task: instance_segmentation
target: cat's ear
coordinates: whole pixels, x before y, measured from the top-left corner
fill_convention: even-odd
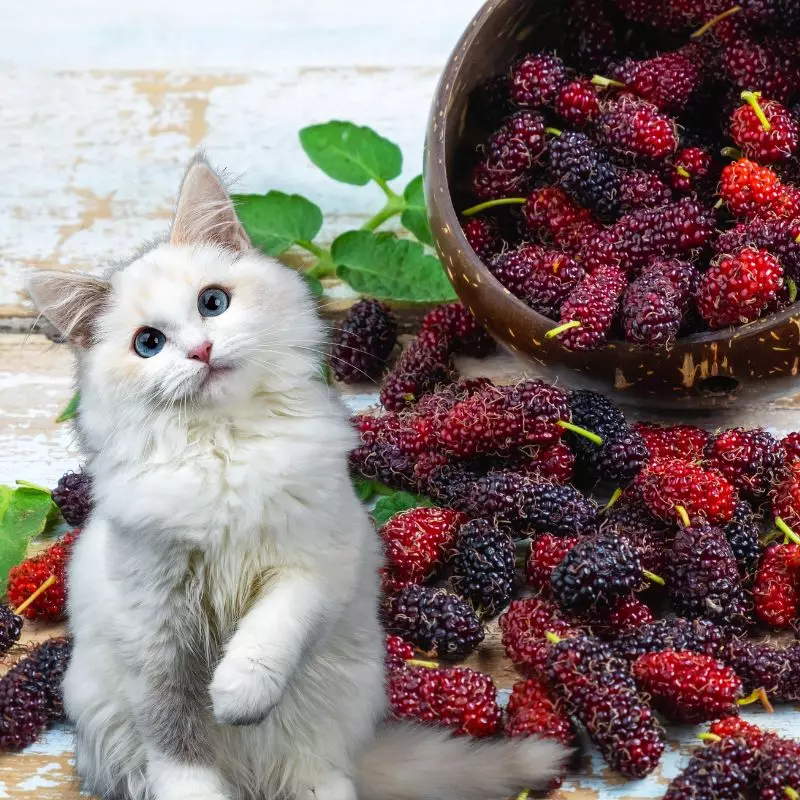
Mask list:
[[[190,163],[183,179],[180,190],[170,236],[170,243],[176,245],[215,244],[238,252],[251,248],[249,239],[236,214],[233,203],[221,180],[202,155],[198,154]]]
[[[28,281],[27,288],[37,308],[55,327],[65,337],[79,346],[86,348],[91,345],[94,320],[101,311],[107,302],[110,285],[107,281],[96,277],[79,273],[52,271],[36,272]]]

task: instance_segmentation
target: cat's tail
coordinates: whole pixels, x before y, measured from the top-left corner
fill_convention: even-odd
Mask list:
[[[379,729],[377,737],[362,759],[358,794],[359,800],[504,800],[526,789],[543,789],[562,772],[564,764],[571,752],[555,741],[529,738],[478,741],[463,737],[455,737],[435,728],[395,723],[388,723]]]

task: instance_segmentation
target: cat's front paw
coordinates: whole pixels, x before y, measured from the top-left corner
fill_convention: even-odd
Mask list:
[[[215,670],[210,687],[213,715],[218,724],[242,726],[259,724],[265,720],[282,695],[283,687],[272,673],[260,661],[241,655],[230,654],[223,658]]]

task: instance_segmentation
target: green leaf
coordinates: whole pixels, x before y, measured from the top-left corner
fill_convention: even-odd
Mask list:
[[[234,195],[233,198],[238,216],[253,244],[268,255],[277,256],[284,252],[296,242],[311,242],[320,231],[323,221],[322,212],[314,203],[299,195],[291,195],[277,191],[271,191],[264,195]]]
[[[298,272],[307,284],[309,289],[314,297],[321,298],[324,292],[324,287],[318,278],[306,272]]]
[[[447,302],[458,299],[438,259],[425,253],[423,246],[416,242],[401,240],[389,233],[374,234],[368,231],[352,231],[343,234],[334,241],[331,248],[332,257],[338,267],[337,274],[359,293],[381,299],[405,302]]]
[[[311,161],[331,178],[348,184],[362,186],[373,180],[380,184],[398,177],[402,169],[402,154],[398,146],[384,138],[368,127],[359,127],[350,122],[332,121],[327,123],[308,127],[300,131],[300,143]]]
[[[44,531],[50,514],[55,506],[48,491],[24,486],[15,489],[5,486],[0,486],[0,591],[5,592],[9,570],[25,558],[28,545],[31,539]]]
[[[401,223],[408,230],[421,242],[432,247],[434,242],[428,220],[424,194],[423,176],[419,175],[409,183],[404,192],[404,198],[407,205],[401,216]]]
[[[358,477],[354,477],[352,480],[355,491],[359,499],[363,502],[368,502],[374,495],[374,481]]]
[[[377,502],[372,513],[372,517],[376,525],[380,527],[393,516],[398,513],[412,508],[423,507],[431,507],[434,505],[430,499],[424,496],[405,492],[396,492],[388,496],[381,497]]]
[[[56,423],[62,423],[71,419],[77,416],[80,398],[79,392],[75,392],[64,409],[58,415],[55,420]]]

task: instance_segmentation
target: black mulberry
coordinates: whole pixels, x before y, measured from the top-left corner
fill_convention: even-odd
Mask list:
[[[484,633],[481,623],[472,607],[458,596],[445,590],[432,587],[410,586],[384,600],[383,617],[388,632],[402,637],[422,651],[443,659],[457,659],[468,655],[483,641]]]
[[[499,527],[486,520],[476,519],[465,524],[459,530],[449,564],[452,571],[450,585],[455,592],[469,601],[481,615],[490,617],[498,614],[510,603],[514,581],[516,547],[513,539],[507,530]]]
[[[92,484],[91,477],[82,469],[78,472],[68,472],[60,478],[56,487],[52,493],[53,500],[59,508],[66,523],[73,527],[79,527],[84,524],[92,508]]]

